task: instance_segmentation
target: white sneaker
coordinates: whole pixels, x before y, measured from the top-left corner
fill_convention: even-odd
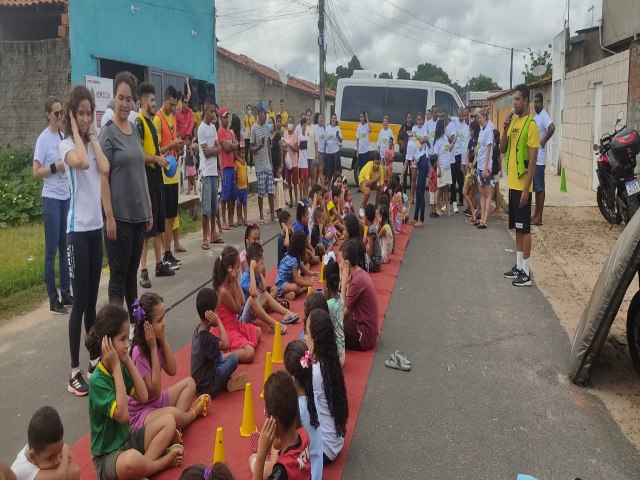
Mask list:
[[[459,213],[459,209],[458,208],[457,203],[453,203],[453,212],[455,213]]]
[[[359,211],[359,215],[360,217],[364,217],[365,213],[363,208],[360,208]]]

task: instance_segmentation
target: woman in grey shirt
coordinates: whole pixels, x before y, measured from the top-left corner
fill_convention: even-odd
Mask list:
[[[110,174],[102,177],[102,202],[105,216],[106,248],[110,272],[110,277],[108,289],[110,303],[121,305],[124,299],[131,315],[133,302],[137,297],[137,272],[146,231],[152,227],[151,206],[144,164],[144,154],[138,131],[128,120],[133,94],[136,90],[136,79],[130,72],[121,72],[114,78],[113,85],[115,104],[115,115],[102,129],[99,138],[100,145],[110,164]]]

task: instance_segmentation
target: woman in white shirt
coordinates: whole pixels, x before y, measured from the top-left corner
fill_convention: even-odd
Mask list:
[[[480,207],[481,211],[481,218],[476,226],[480,229],[486,229],[490,210],[491,210],[492,188],[491,180],[492,160],[492,152],[494,136],[492,123],[488,118],[488,110],[482,109],[478,118],[481,129],[478,140],[477,151],[477,171],[478,179],[481,191]]]
[[[330,121],[330,125],[326,127],[325,132],[326,136],[325,153],[325,158],[324,177],[326,181],[330,181],[335,171],[341,171],[341,165],[339,153],[339,147],[343,140],[342,137],[341,130],[337,123],[337,114],[332,114]]]
[[[309,169],[309,177],[308,184],[313,184],[317,182],[318,176],[318,168],[316,150],[316,130],[315,125],[313,122],[314,118],[311,109],[306,109],[306,120],[307,130],[306,135],[308,138],[308,152],[307,150]]]
[[[314,116],[315,143],[317,174],[317,181],[320,185],[324,185],[324,170],[325,160],[326,134],[323,116],[317,111]]]
[[[300,198],[308,198],[309,182],[309,175],[310,165],[309,154],[311,146],[309,135],[310,131],[314,129],[308,127],[306,117],[301,119],[300,130],[298,136],[298,146],[299,150],[298,163],[298,167],[300,186]]]
[[[60,158],[59,145],[62,139],[60,128],[63,111],[61,101],[50,95],[45,101],[45,115],[48,125],[39,136],[36,143],[33,162],[33,176],[43,180],[42,199],[42,210],[45,234],[45,281],[50,302],[50,311],[57,314],[67,314],[66,305],[73,305],[73,299],[71,295],[67,253],[67,219],[70,202],[69,182],[64,167],[64,161]],[[55,262],[56,252],[59,252],[60,299],[56,288],[55,275]]]
[[[359,123],[356,133],[356,146],[358,157],[358,169],[361,170],[368,162],[370,158],[369,137],[371,130],[366,111],[362,111],[360,114]]]
[[[96,306],[102,265],[103,245],[102,229],[103,225],[101,198],[101,176],[109,174],[109,164],[99,145],[94,129],[93,118],[95,110],[95,102],[92,94],[85,86],[76,86],[70,92],[65,102],[64,127],[67,136],[59,145],[60,156],[64,161],[71,188],[70,208],[68,216],[67,227],[69,250],[69,266],[74,295],[74,300],[69,322],[69,333],[71,360],[71,373],[67,391],[83,397],[88,394],[88,386],[79,367],[79,351],[83,318],[86,333],[93,327],[96,316]],[[95,367],[99,359],[90,359],[89,374]]]
[[[424,119],[422,113],[418,111],[416,118],[416,123],[412,128],[413,137],[416,142],[420,144],[420,155],[426,158],[428,147],[428,131],[427,127],[424,123]],[[411,204],[416,203],[415,199],[418,161],[411,164],[411,193],[410,200]],[[428,172],[428,162],[427,164],[427,174]]]

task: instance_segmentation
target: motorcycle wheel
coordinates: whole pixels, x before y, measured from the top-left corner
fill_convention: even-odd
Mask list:
[[[613,224],[620,224],[622,221],[622,217],[618,211],[616,202],[610,208],[607,203],[607,195],[600,185],[597,189],[597,203],[600,211],[602,215],[608,223]]]
[[[639,207],[638,196],[634,194],[630,197],[627,198],[627,207],[624,212],[624,217],[625,225],[627,225]]]
[[[627,328],[626,330],[629,353],[634,367],[639,374],[640,372],[640,290],[634,296],[629,307],[627,317]]]

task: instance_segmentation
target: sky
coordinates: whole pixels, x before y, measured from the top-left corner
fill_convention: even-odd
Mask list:
[[[509,88],[510,48],[514,48],[513,84],[521,83],[527,48],[537,51],[545,49],[563,28],[567,15],[567,0],[438,0],[324,0],[327,17],[326,37],[327,47],[327,72],[334,72],[337,65],[346,65],[352,54],[357,55],[363,68],[377,72],[392,72],[394,79],[399,68],[403,67],[413,74],[418,64],[430,62],[442,67],[453,81],[463,85],[472,77],[482,74],[490,76],[503,88]],[[262,64],[317,83],[319,78],[317,0],[216,0],[216,34],[220,46],[237,53],[244,54]],[[602,0],[570,0],[570,26],[572,34],[579,29],[597,25],[601,17]]]

